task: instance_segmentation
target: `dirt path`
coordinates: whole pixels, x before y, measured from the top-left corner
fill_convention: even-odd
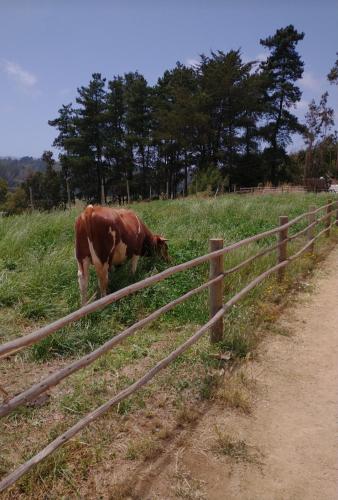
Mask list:
[[[140,492],[141,498],[154,499],[186,498],[190,499],[225,500],[237,499],[265,500],[335,500],[338,494],[337,475],[337,429],[336,425],[338,394],[338,250],[334,250],[327,259],[322,269],[317,271],[313,280],[314,292],[301,295],[295,306],[286,310],[281,321],[287,328],[289,335],[268,336],[261,346],[258,362],[249,369],[256,380],[255,399],[251,416],[214,406],[201,420],[191,436],[162,469],[156,471],[150,483]],[[216,438],[215,425],[220,432],[233,434],[236,430],[236,439],[244,441],[249,447],[249,455],[243,460],[235,460],[229,456],[217,454],[212,449]]]

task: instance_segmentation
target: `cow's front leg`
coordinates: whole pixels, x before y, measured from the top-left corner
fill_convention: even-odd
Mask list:
[[[131,270],[133,275],[135,274],[137,269],[139,258],[141,256],[135,255],[133,255],[131,259]]]
[[[104,263],[106,264],[97,264],[95,265],[100,291],[101,297],[105,296],[107,294],[108,282],[108,272],[109,268],[108,263]]]
[[[81,260],[83,261],[78,261],[78,281],[80,290],[81,300],[81,305],[84,306],[87,302],[88,280],[89,274],[89,270],[90,260],[88,257]]]

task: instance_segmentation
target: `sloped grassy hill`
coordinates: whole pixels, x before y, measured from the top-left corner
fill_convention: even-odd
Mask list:
[[[80,209],[70,211],[56,211],[52,213],[36,213],[0,219],[0,315],[2,327],[0,334],[1,341],[17,336],[26,331],[62,316],[79,307],[79,299],[76,262],[74,256],[74,220]],[[236,241],[274,227],[278,222],[278,215],[287,215],[291,218],[308,210],[310,205],[324,205],[328,195],[291,194],[254,197],[225,196],[217,199],[193,199],[134,204],[133,208],[153,231],[168,237],[173,266],[208,252],[208,238],[213,237],[223,237],[226,244]],[[155,286],[142,291],[80,321],[63,332],[46,339],[33,348],[33,354],[36,359],[44,359],[58,355],[76,355],[91,349],[113,335],[124,326],[203,282],[208,274],[208,267],[204,265],[174,276]],[[203,293],[166,315],[161,321],[169,325],[191,323],[202,324],[207,318],[207,293]],[[137,274],[131,277],[128,264],[111,273],[110,292],[165,269],[167,264],[149,259],[141,259]],[[228,279],[226,293],[231,294],[269,265],[276,258],[273,254],[258,261],[242,272]],[[247,255],[256,251],[259,246],[273,244],[271,239],[253,244],[226,257],[226,266],[230,266]],[[91,295],[97,288],[95,276],[92,271],[90,289]],[[252,297],[261,292],[253,292]]]

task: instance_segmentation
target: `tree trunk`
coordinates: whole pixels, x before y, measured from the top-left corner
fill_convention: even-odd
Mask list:
[[[67,197],[68,207],[70,210],[71,206],[71,197],[70,188],[69,177],[66,177],[66,181]]]
[[[309,177],[313,177],[312,173],[313,169],[313,161],[312,148],[313,146],[311,141],[306,152],[305,158],[304,175],[304,180],[308,178]]]
[[[130,204],[130,196],[129,181],[127,177],[126,181],[127,197],[127,203]]]
[[[102,177],[101,178],[101,205],[104,205],[105,203],[105,194],[104,181]]]
[[[184,196],[187,196],[188,194],[188,171],[187,160],[185,156],[184,174]]]
[[[34,210],[33,193],[32,188],[33,187],[29,187],[30,200],[31,210]]]

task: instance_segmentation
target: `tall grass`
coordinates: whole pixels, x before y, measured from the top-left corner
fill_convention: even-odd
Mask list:
[[[74,256],[74,220],[79,210],[74,209],[70,211],[57,211],[50,213],[36,213],[0,219],[0,316],[3,327],[0,337],[0,342],[16,336],[25,330],[47,323],[79,307],[79,299],[76,262]],[[284,194],[254,197],[225,196],[217,199],[193,199],[134,204],[133,208],[152,230],[169,238],[171,265],[182,263],[207,252],[209,237],[221,237],[228,244],[277,226],[279,215],[288,215],[290,219],[308,210],[310,205],[320,206],[326,203],[328,195],[316,195]],[[33,347],[32,352],[36,359],[46,359],[55,355],[76,355],[91,349],[113,335],[125,326],[203,282],[208,276],[207,264],[181,273],[106,308],[51,336]],[[202,293],[169,313],[160,320],[161,325],[169,328],[174,325],[200,324],[206,321],[208,313],[207,302],[207,293]],[[131,277],[128,264],[112,272],[110,283],[110,292],[163,270],[166,266],[165,262],[143,258],[140,263],[136,276]],[[226,282],[225,295],[230,296],[275,260],[275,255],[269,255],[252,264],[244,271],[231,276]],[[232,266],[261,247],[272,243],[272,238],[252,244],[225,257],[226,268]],[[261,292],[261,287],[252,293],[249,299],[232,311],[229,317],[234,321],[238,315],[252,315],[255,300]],[[90,295],[97,290],[95,273],[91,270]],[[293,232],[301,228],[301,224],[294,228]]]

